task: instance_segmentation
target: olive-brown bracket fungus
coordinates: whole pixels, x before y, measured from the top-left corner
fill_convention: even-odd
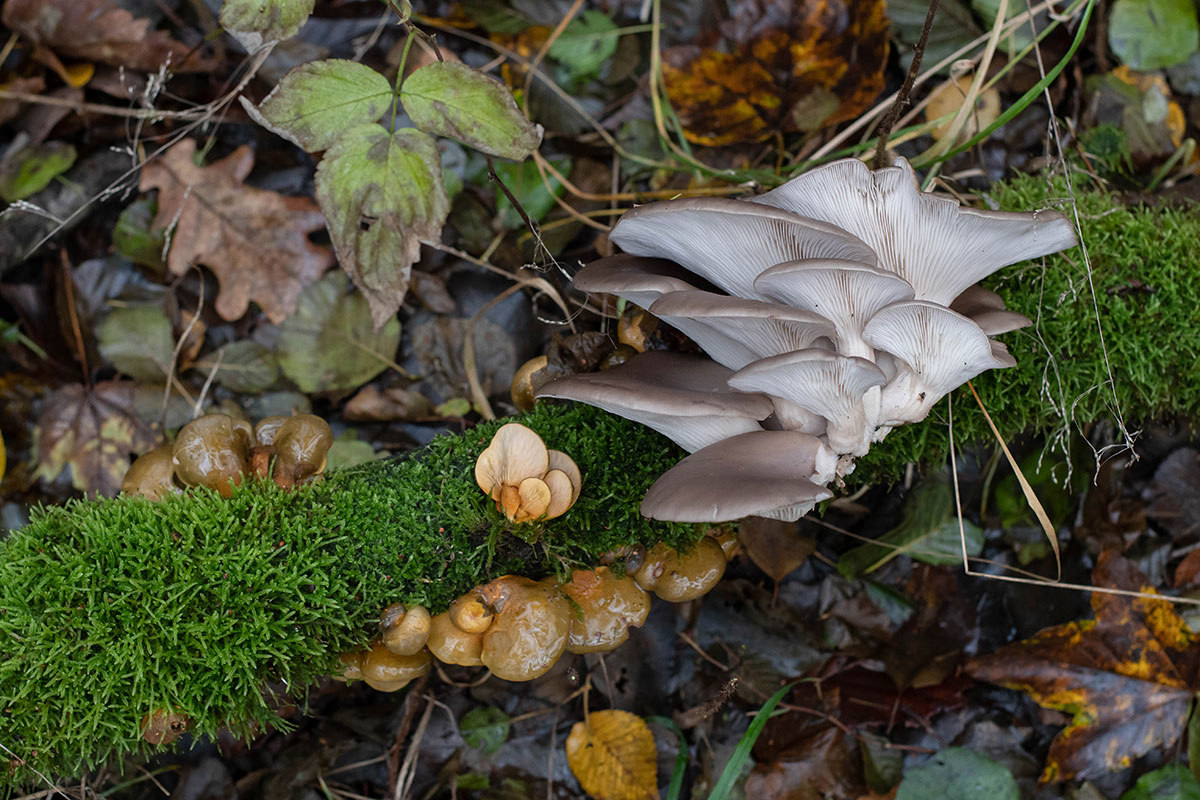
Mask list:
[[[618,221],[609,238],[625,252],[587,265],[574,279],[577,290],[614,294],[655,314],[693,339],[713,361],[665,353],[644,353],[609,371],[560,378],[541,387],[537,396],[577,400],[650,426],[692,453],[653,484],[642,504],[641,513],[656,519],[683,522],[724,522],[752,515],[795,521],[833,493],[826,487],[851,471],[855,461],[896,426],[922,421],[940,398],[985,370],[1016,365],[1005,346],[991,337],[1032,324],[977,282],[1003,267],[1077,245],[1073,223],[1053,209],[1022,213],[983,211],[921,189],[909,162],[897,157],[894,166],[873,171],[857,159],[844,159],[817,168],[751,200],[681,198],[633,208]]]

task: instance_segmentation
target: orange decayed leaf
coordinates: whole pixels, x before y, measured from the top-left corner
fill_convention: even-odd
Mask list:
[[[1025,691],[1040,705],[1072,714],[1072,721],[1052,742],[1042,777],[1043,782],[1090,778],[1129,766],[1132,760],[1158,747],[1170,748],[1184,732],[1190,705],[1199,687],[1200,650],[1197,639],[1167,601],[1096,593],[1091,596],[1096,619],[1079,621],[1044,629],[1031,638],[972,661],[967,669],[974,678]],[[1092,577],[1094,585],[1153,593],[1144,575],[1129,561],[1108,551],[1101,554]]]
[[[225,320],[236,320],[245,313],[251,300],[259,304],[272,322],[278,323],[294,311],[299,294],[334,262],[330,250],[314,245],[306,234],[324,227],[324,218],[314,202],[306,197],[290,197],[243,185],[253,163],[252,151],[244,145],[225,158],[204,168],[194,165],[195,142],[185,139],[143,169],[140,190],[158,189],[158,213],[152,226],[161,229],[173,225],[167,262],[171,273],[182,276],[192,265],[203,264],[218,277],[220,292],[214,307]]]
[[[634,714],[619,710],[603,710],[590,713],[586,721],[574,724],[566,743],[567,763],[584,790],[598,800],[647,800],[658,797],[657,782],[656,748],[653,736],[645,722]]]
[[[720,24],[720,43],[711,34],[703,47],[690,45],[665,50],[663,74],[669,99],[691,141],[713,146],[764,140],[775,133],[812,130],[855,117],[868,107],[883,88],[883,74],[888,52],[888,23],[885,0],[800,0],[794,3],[777,0],[749,0],[739,4],[737,17]]]

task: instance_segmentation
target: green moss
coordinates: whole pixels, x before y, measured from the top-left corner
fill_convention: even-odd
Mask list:
[[[1151,208],[1127,205],[1122,196],[1088,188],[1091,179],[1077,174],[1075,190],[1081,229],[1091,263],[1091,280],[1080,248],[1001,270],[984,284],[1003,295],[1009,307],[1035,320],[1034,327],[1000,336],[1018,363],[1016,368],[986,372],[972,382],[1007,442],[1026,431],[1045,437],[1048,446],[1062,452],[1073,434],[1102,422],[1116,422],[1118,409],[1128,428],[1135,431],[1142,421],[1169,415],[1195,416],[1200,410],[1200,214],[1195,208]],[[861,461],[853,477],[856,481],[893,480],[902,475],[906,463],[941,463],[946,457],[949,442],[946,403],[940,403],[925,423],[898,429]],[[1025,175],[994,187],[990,195],[1004,211],[1054,207],[1070,215],[1069,194],[1064,180]],[[955,444],[993,442],[994,438],[968,389],[953,392]]]
[[[620,545],[664,541],[684,548],[700,534],[696,526],[653,523],[637,514],[637,499],[681,454],[670,442],[645,428],[585,406],[543,406],[520,420],[577,461],[585,477],[579,501],[566,515],[549,523],[511,527],[474,483],[473,463],[503,421],[484,424],[462,435],[439,437],[427,448],[403,460],[375,462],[335,474],[314,487],[288,493],[266,483],[239,487],[228,501],[204,490],[154,503],[135,498],[76,502],[36,511],[30,524],[0,545],[0,743],[45,773],[70,774],[128,753],[146,751],[140,736],[140,721],[150,710],[176,707],[192,719],[195,733],[213,734],[223,724],[243,734],[263,725],[280,724],[272,691],[300,690],[336,668],[336,654],[368,643],[381,608],[394,600],[422,603],[436,613],[473,586],[509,571],[536,577],[587,562]],[[17,769],[7,780],[27,779],[30,773]]]

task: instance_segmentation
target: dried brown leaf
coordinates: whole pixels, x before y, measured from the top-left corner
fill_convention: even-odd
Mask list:
[[[306,234],[324,227],[324,218],[313,201],[245,186],[243,182],[254,162],[250,148],[244,145],[225,158],[204,168],[194,165],[195,142],[185,139],[143,169],[140,190],[158,189],[158,212],[152,227],[159,229],[173,226],[167,263],[172,274],[182,275],[193,265],[204,264],[216,275],[221,286],[215,309],[226,320],[236,320],[245,313],[251,300],[259,304],[272,322],[279,323],[295,310],[299,294],[334,262],[330,250],[314,245]]]
[[[7,0],[0,17],[4,24],[37,44],[50,48],[60,55],[151,72],[165,65],[173,72],[195,72],[210,69],[213,62],[203,54],[173,39],[166,33],[150,29],[150,19],[137,19],[113,0]]]
[[[804,563],[817,547],[814,537],[801,535],[799,523],[787,522],[760,517],[749,517],[739,525],[738,537],[752,561],[770,577],[777,582]]]
[[[99,383],[91,388],[77,384],[58,389],[47,398],[37,422],[35,433],[38,467],[34,476],[54,480],[64,468],[70,468],[72,485],[80,491],[110,496],[117,494],[131,457],[151,449],[161,442],[161,435],[151,430],[134,411],[135,383],[109,381]]]

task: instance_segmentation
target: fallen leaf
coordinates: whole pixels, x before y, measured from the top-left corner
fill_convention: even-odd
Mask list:
[[[847,736],[840,728],[824,722],[815,733],[805,739],[802,746],[796,752],[796,757],[757,764],[745,783],[745,797],[757,800],[826,800],[830,798],[859,798],[863,790],[854,739]]]
[[[1146,510],[1147,515],[1165,528],[1175,537],[1187,536],[1195,532],[1200,525],[1200,452],[1185,446],[1170,453],[1158,466],[1148,492],[1151,501]]]
[[[1185,729],[1190,705],[1199,686],[1200,651],[1196,637],[1167,601],[1096,593],[1091,596],[1096,619],[1078,621],[1045,629],[1030,638],[973,660],[967,669],[974,678],[1025,691],[1041,706],[1071,714],[1071,723],[1052,741],[1041,780],[1050,783],[1089,778],[1125,767],[1155,747],[1172,747]],[[1154,593],[1135,565],[1110,551],[1101,554],[1093,574],[1094,585]]]
[[[392,133],[377,123],[352,127],[326,152],[315,174],[316,197],[328,220],[329,232],[342,267],[367,298],[373,323],[379,328],[395,315],[406,292],[412,264],[419,258],[421,240],[439,241],[450,203],[442,180],[440,154],[433,138],[413,128],[404,128]]]
[[[168,34],[150,29],[150,19],[137,19],[114,0],[6,0],[0,21],[38,45],[48,47],[60,55],[155,73],[164,66],[177,73],[209,70],[214,64],[206,55],[170,38]]]
[[[100,354],[122,373],[137,380],[163,383],[171,366],[175,345],[175,340],[171,323],[160,306],[129,306],[111,310],[97,326],[96,333]]]
[[[283,40],[295,35],[312,12],[315,0],[224,0],[219,17],[220,25],[252,54],[265,44]]]
[[[660,797],[657,790],[657,753],[653,735],[642,718],[622,710],[602,710],[590,713],[585,721],[576,723],[568,736],[566,750],[568,765],[584,790],[598,800],[643,800]]]
[[[307,233],[320,229],[325,222],[318,208],[308,198],[288,197],[242,184],[254,162],[249,146],[240,147],[227,157],[207,167],[194,166],[195,142],[186,138],[143,168],[140,190],[159,189],[155,229],[172,228],[167,263],[171,273],[181,277],[192,265],[205,264],[217,277],[221,288],[214,307],[224,320],[237,320],[247,311],[250,301],[256,301],[274,324],[280,322],[295,310],[297,299],[304,287],[316,280],[333,261],[332,254],[308,240]]]
[[[15,77],[0,83],[0,90],[31,94],[38,94],[44,89],[45,83],[43,77]],[[6,99],[0,99],[0,125],[16,116],[20,110],[22,105],[21,101]]]
[[[43,189],[75,163],[77,153],[73,146],[64,142],[48,142],[22,147],[16,150],[9,149],[0,160],[0,197],[10,203],[30,197]]]
[[[777,583],[794,570],[803,564],[816,548],[816,540],[811,536],[800,535],[800,523],[792,523],[760,517],[749,517],[741,522],[738,529],[738,539],[756,565]]]
[[[883,88],[883,71],[888,55],[888,23],[885,0],[804,0],[793,3],[780,0],[746,0],[737,4],[737,14],[700,38],[701,45],[678,46],[664,51],[663,76],[669,98],[689,141],[712,146],[764,140],[778,132],[810,131],[855,117],[869,106]]]
[[[393,315],[379,331],[373,329],[366,301],[361,293],[348,293],[345,275],[332,273],[308,287],[300,297],[295,313],[280,326],[276,352],[281,369],[304,393],[355,389],[391,365],[400,341],[400,323]]]
[[[1120,800],[1200,800],[1200,784],[1190,771],[1179,763],[1167,765],[1141,776],[1135,785],[1121,796]]]
[[[1200,47],[1200,28],[1195,7],[1190,0],[1117,0],[1112,7],[1108,22],[1108,39],[1113,51],[1124,64],[1135,70],[1149,71],[1171,66],[1185,60]]]
[[[207,374],[215,373],[214,381],[236,393],[256,394],[264,391],[273,385],[279,377],[279,366],[270,350],[261,344],[251,340],[229,342],[193,365]]]
[[[936,478],[920,483],[905,502],[901,522],[874,542],[857,546],[841,556],[837,564],[838,569],[847,579],[870,573],[899,555],[907,555],[918,561],[934,565],[960,564],[964,548],[969,556],[977,556],[983,551],[984,531],[970,521],[963,520],[961,529],[951,488],[947,481]]]
[[[82,492],[113,496],[118,492],[132,457],[148,451],[161,442],[161,436],[150,429],[134,412],[134,383],[109,381],[99,383],[90,389],[82,385],[69,385],[57,390],[46,399],[35,429],[35,448],[38,466],[34,476],[52,482],[65,467],[70,469],[72,485]]]
[[[553,43],[548,52],[549,56],[570,69],[572,78],[577,80],[595,75],[603,65],[616,51],[620,34],[618,26],[602,12],[589,8],[572,20]]]
[[[1020,794],[1016,780],[1007,768],[984,756],[963,748],[952,747],[941,750],[928,762],[907,772],[897,789],[896,800],[927,800],[931,798],[954,798],[958,800],[1019,800]]]
[[[381,390],[373,385],[367,385],[346,402],[342,415],[349,421],[380,421],[411,420],[432,416],[435,412],[433,401],[417,391],[398,386],[391,387]]]

